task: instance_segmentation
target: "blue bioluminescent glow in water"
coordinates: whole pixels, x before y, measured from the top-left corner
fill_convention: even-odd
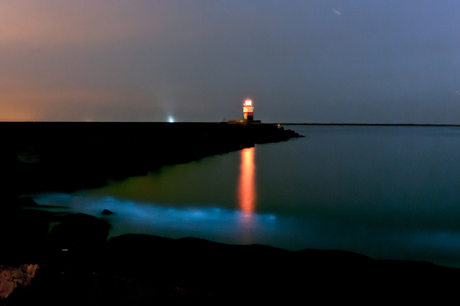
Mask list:
[[[206,158],[196,162],[164,167],[146,176],[129,178],[122,181],[112,182],[106,187],[69,194],[42,194],[33,196],[37,203],[59,206],[66,210],[99,216],[103,208],[113,211],[117,215],[103,216],[112,224],[111,237],[127,233],[143,233],[175,238],[191,236],[227,243],[242,244],[260,243],[293,250],[308,248],[349,250],[380,259],[428,260],[438,264],[460,267],[460,162],[458,157],[460,150],[460,127],[352,126],[294,126],[292,129],[307,137],[279,143],[265,144],[235,152]]]
[[[130,233],[138,233],[159,235],[174,238],[180,238],[185,236],[202,237],[219,241],[221,237],[225,237],[225,241],[229,243],[243,243],[248,244],[253,243],[253,239],[265,239],[261,234],[269,228],[272,233],[278,226],[276,216],[271,214],[258,214],[241,211],[215,207],[182,207],[178,208],[158,205],[150,203],[139,203],[127,200],[119,199],[109,196],[105,197],[79,196],[64,194],[42,194],[35,197],[36,202],[59,206],[55,210],[63,210],[75,213],[83,213],[98,216],[105,208],[117,214],[103,217],[113,225],[110,233],[110,237]]]

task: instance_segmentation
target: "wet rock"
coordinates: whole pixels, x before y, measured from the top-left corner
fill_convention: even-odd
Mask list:
[[[0,205],[0,257],[3,261],[1,263],[22,263],[25,261],[34,261],[41,251],[41,246],[45,240],[49,230],[49,223],[52,218],[52,213],[48,212],[31,209],[24,209],[16,205]]]
[[[100,213],[103,215],[112,215],[117,214],[109,210],[105,209]]]
[[[61,223],[53,227],[47,238],[48,244],[52,247],[64,250],[70,250],[74,248],[81,249],[94,247],[103,245],[106,241],[108,236],[109,224],[93,216],[79,213],[77,214],[73,214],[63,217]]]
[[[32,280],[34,277],[36,272],[40,267],[36,264],[24,264],[19,267],[15,267],[2,265],[0,267],[0,299],[4,299],[9,297],[13,292],[19,288],[23,289],[30,285]]]

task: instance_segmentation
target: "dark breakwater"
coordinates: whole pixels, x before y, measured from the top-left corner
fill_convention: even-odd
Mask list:
[[[122,179],[130,176],[143,175],[164,165],[183,163],[211,155],[224,153],[252,146],[256,143],[283,141],[300,135],[275,124],[238,124],[216,123],[168,123],[88,122],[0,122],[0,128],[3,136],[1,141],[3,149],[0,153],[0,166],[2,171],[0,183],[5,193],[13,196],[48,191],[72,191],[105,185],[108,179]]]

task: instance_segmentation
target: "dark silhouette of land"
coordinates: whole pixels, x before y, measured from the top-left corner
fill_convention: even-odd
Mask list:
[[[192,299],[213,301],[219,303],[225,300],[249,298],[266,301],[279,298],[285,301],[347,299],[363,299],[405,295],[414,298],[442,292],[446,295],[459,280],[460,270],[436,266],[427,262],[391,261],[374,260],[366,256],[343,251],[307,249],[295,252],[259,245],[229,245],[193,238],[173,239],[144,235],[124,235],[107,240],[110,225],[96,217],[82,214],[61,215],[37,209],[38,205],[32,199],[20,196],[32,193],[50,191],[69,191],[105,185],[108,179],[119,179],[136,175],[143,175],[164,165],[181,163],[252,146],[256,143],[282,141],[299,135],[274,124],[179,123],[0,123],[2,147],[0,154],[2,196],[0,204],[0,305],[17,305],[43,303],[50,305],[145,305],[160,301]],[[50,232],[50,222],[59,222]],[[101,211],[101,215],[111,215],[110,211]]]
[[[20,195],[46,191],[69,191],[104,185],[107,179],[119,179],[137,175],[145,175],[150,170],[154,170],[164,165],[182,163],[199,159],[206,156],[224,153],[252,146],[256,143],[282,141],[300,135],[274,124],[187,123],[149,123],[69,122],[0,122],[2,150],[0,152],[1,186],[9,195]]]
[[[460,125],[456,124],[426,124],[406,123],[280,123],[283,125],[326,125],[347,126],[441,126],[445,127],[449,126],[456,127],[460,126]]]

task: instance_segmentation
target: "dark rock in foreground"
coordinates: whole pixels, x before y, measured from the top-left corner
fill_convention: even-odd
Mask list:
[[[306,249],[296,252],[260,245],[228,245],[195,238],[172,239],[145,235],[124,235],[110,239],[102,248],[60,251],[52,250],[48,260],[35,266],[36,274],[29,286],[3,301],[7,305],[19,305],[31,303],[44,303],[48,305],[147,305],[157,302],[197,299],[220,303],[228,299],[237,300],[271,301],[275,299],[286,302],[298,302],[299,298],[314,301],[368,301],[408,298],[412,301],[424,299],[428,296],[455,294],[460,273],[460,269],[442,268],[426,262],[386,261],[374,260],[366,256],[344,251]]]
[[[103,221],[89,215],[79,213],[77,214],[71,214],[62,218],[60,224],[54,226],[48,235],[47,240],[49,247],[54,248],[59,251],[65,250],[77,251],[75,250],[85,249],[89,251],[94,251],[101,247],[103,247],[108,237],[110,225]]]
[[[33,209],[26,209],[18,205],[21,201],[11,201],[9,198],[0,200],[0,264],[21,263],[25,263],[32,259],[36,259],[40,248],[44,243],[49,230],[49,223],[55,220],[55,216],[50,212]]]

